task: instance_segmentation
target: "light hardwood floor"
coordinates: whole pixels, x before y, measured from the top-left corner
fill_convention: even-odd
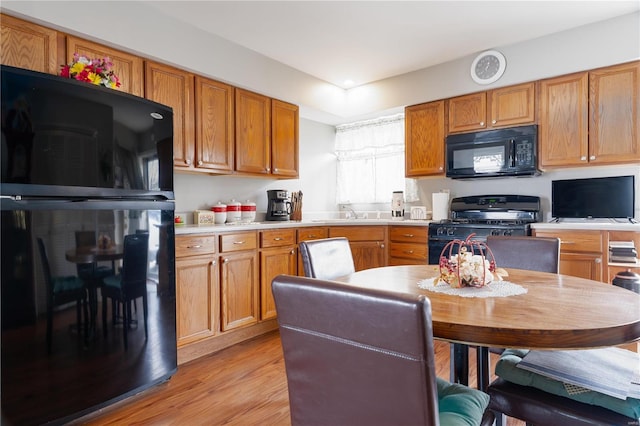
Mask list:
[[[74,425],[221,425],[269,425],[286,426],[290,425],[288,398],[285,369],[278,331],[275,331],[179,366],[177,373],[167,382],[73,422]],[[448,380],[449,370],[449,343],[436,341],[437,375]],[[475,386],[475,360],[474,351],[470,351],[470,386]],[[521,426],[525,423],[508,418],[508,426]],[[492,354],[492,369],[497,358]]]

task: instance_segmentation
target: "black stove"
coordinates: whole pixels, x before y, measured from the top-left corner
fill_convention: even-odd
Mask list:
[[[429,264],[437,264],[442,250],[447,243],[456,239],[465,240],[470,234],[475,234],[472,239],[484,242],[489,235],[519,236],[531,235],[530,223],[539,222],[540,210],[540,198],[535,196],[505,195],[482,195],[453,198],[450,207],[450,219],[429,223],[428,240]]]

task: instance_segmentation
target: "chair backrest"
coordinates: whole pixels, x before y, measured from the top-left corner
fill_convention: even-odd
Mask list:
[[[95,231],[91,230],[89,231],[75,231],[75,235],[76,247],[96,247],[96,236]]]
[[[40,255],[47,292],[48,298],[48,302],[49,304],[49,299],[53,294],[53,287],[51,271],[45,247],[42,238],[38,237],[37,242]]]
[[[329,280],[355,272],[355,267],[348,239],[343,237],[332,238],[304,241],[300,242],[299,247],[304,269],[305,276],[308,277]]]
[[[379,290],[359,288],[335,282],[280,274],[271,283],[277,311],[289,392],[292,425],[390,425],[411,424],[438,425],[438,404],[431,318],[431,304],[425,296],[383,292]]]
[[[141,233],[139,234],[129,234],[124,237],[122,275],[122,283],[123,287],[136,284],[145,283],[146,286],[147,270],[148,266],[147,262],[148,258],[148,244],[149,234]]]
[[[486,243],[493,254],[498,267],[509,268],[514,268],[544,272],[559,273],[559,268],[560,242],[559,238],[535,237],[525,237],[487,236]]]

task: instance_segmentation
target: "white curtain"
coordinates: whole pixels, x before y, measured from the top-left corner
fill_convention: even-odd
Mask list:
[[[404,146],[404,113],[391,116],[336,126],[337,184],[337,204],[358,203],[390,203],[393,191],[404,191],[405,201],[414,201],[418,200],[416,182],[412,179],[405,179]]]

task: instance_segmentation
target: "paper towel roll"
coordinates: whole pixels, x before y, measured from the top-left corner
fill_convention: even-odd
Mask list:
[[[432,220],[436,221],[448,219],[449,201],[449,193],[443,192],[437,193],[432,193]]]

